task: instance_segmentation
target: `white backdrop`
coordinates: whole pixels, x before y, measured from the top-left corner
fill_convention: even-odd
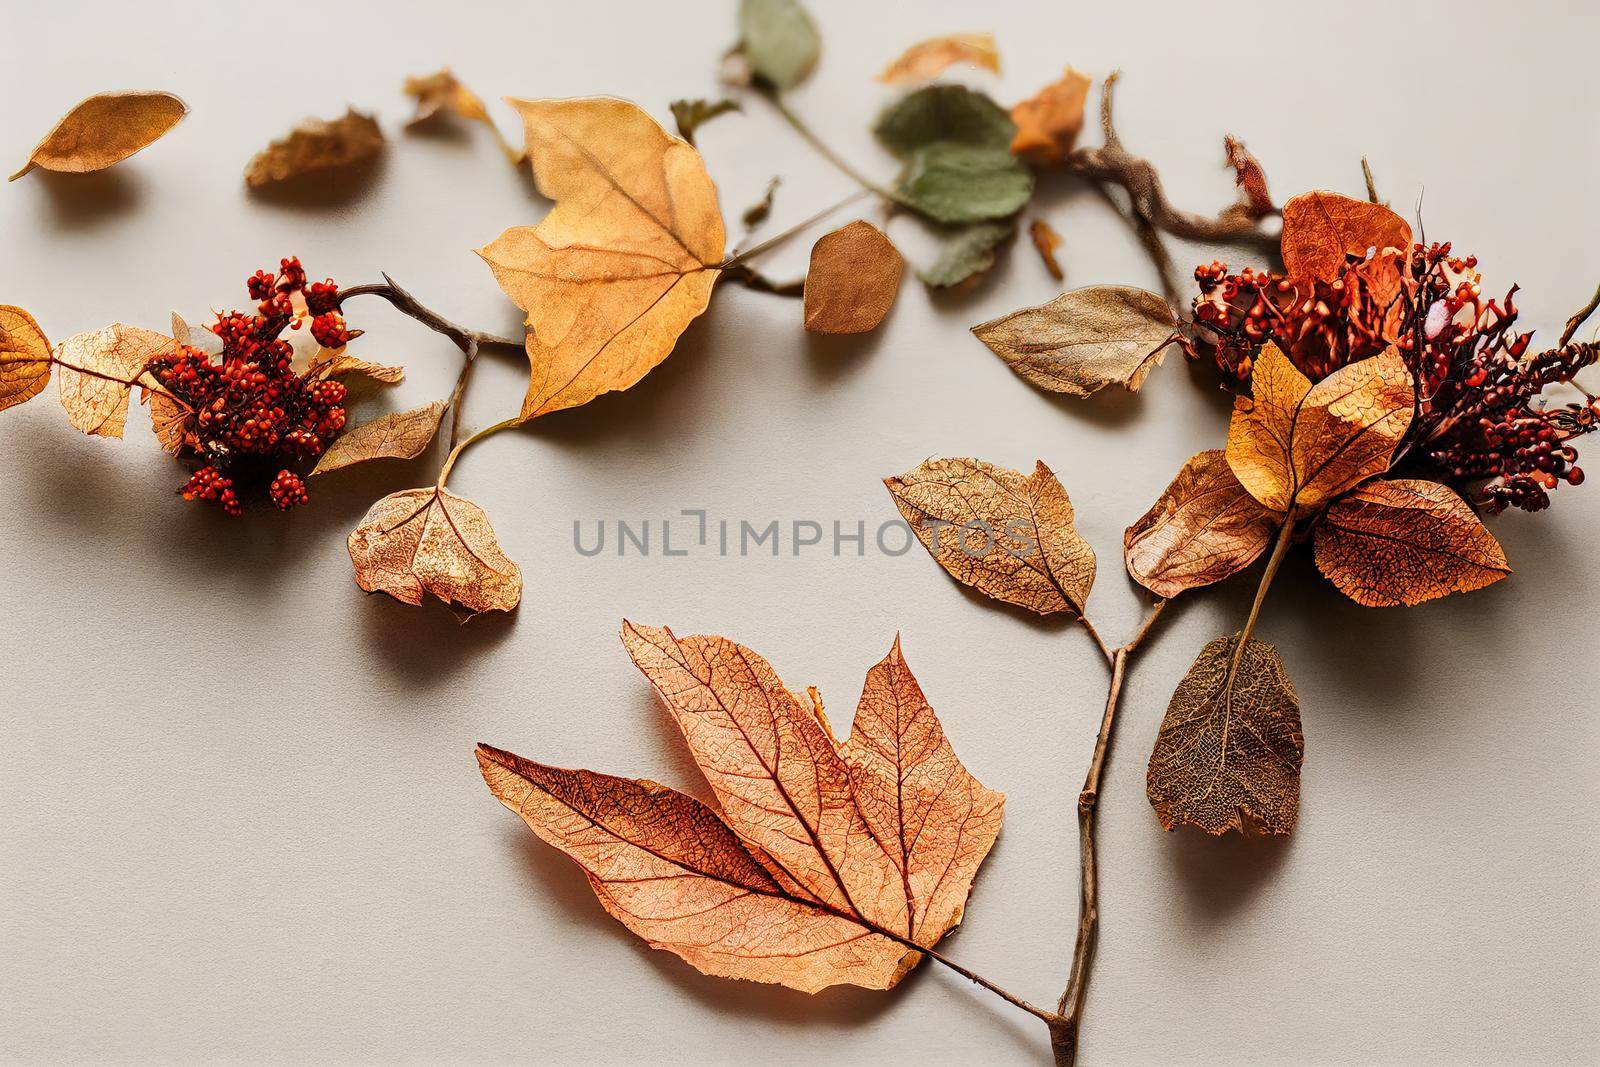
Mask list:
[[[1031,390],[966,333],[967,326],[1060,291],[1022,247],[970,299],[933,299],[909,283],[884,330],[860,341],[807,338],[797,303],[729,288],[642,385],[472,450],[451,485],[484,506],[527,581],[520,613],[459,628],[446,611],[366,598],[353,585],[343,537],[378,494],[427,481],[433,466],[387,466],[332,476],[302,512],[232,521],[172,497],[184,475],[141,426],[120,443],[78,436],[50,394],[0,417],[0,644],[7,650],[0,757],[0,1058],[15,1060],[882,1062],[1049,1061],[1041,1026],[929,964],[890,994],[835,989],[818,997],[702,977],[606,918],[573,864],[535,839],[482,786],[470,750],[481,739],[536,758],[704,788],[616,635],[620,618],[729,635],[767,655],[792,687],[818,683],[844,727],[866,670],[901,631],[907,656],[969,768],[1009,796],[1005,827],[947,953],[1041,1004],[1063,986],[1077,899],[1073,806],[1103,700],[1104,672],[1083,635],[983,603],[948,580],[920,549],[899,558],[579,556],[573,521],[659,519],[702,506],[715,518],[882,522],[894,513],[879,480],[937,453],[1056,468],[1102,561],[1091,611],[1110,640],[1129,635],[1142,609],[1119,567],[1121,534],[1191,453],[1219,442],[1226,410],[1177,363],[1158,370],[1142,396],[1061,402]],[[1552,512],[1494,522],[1518,573],[1489,590],[1410,611],[1356,608],[1296,556],[1269,600],[1260,635],[1279,644],[1305,705],[1304,815],[1291,841],[1163,835],[1142,794],[1145,762],[1170,691],[1204,641],[1238,624],[1255,583],[1247,577],[1172,611],[1132,675],[1102,808],[1103,933],[1082,1047],[1087,1063],[1593,1062],[1600,1044],[1594,604],[1600,485],[1560,490]],[[289,253],[349,286],[388,272],[457,322],[513,331],[519,318],[471,250],[545,209],[481,131],[399,137],[402,77],[449,64],[483,96],[622,94],[664,118],[671,98],[713,94],[715,61],[733,36],[731,3],[36,4],[5,0],[0,145],[10,165],[79,97],[114,87],[175,90],[194,111],[166,140],[104,175],[77,180],[38,173],[0,190],[0,301],[29,307],[54,339],[119,320],[155,328],[244,303],[243,278]],[[1525,320],[1550,338],[1600,279],[1592,50],[1600,19],[1581,3],[1330,4],[1223,12],[1206,5],[816,3],[826,59],[793,103],[844,153],[878,175],[892,172],[867,127],[887,93],[871,77],[906,44],[941,31],[994,29],[1006,63],[997,98],[1026,96],[1069,62],[1098,74],[1121,67],[1120,126],[1129,146],[1155,158],[1180,203],[1210,210],[1233,197],[1220,142],[1234,132],[1260,157],[1278,196],[1321,185],[1358,192],[1366,153],[1385,194],[1408,212],[1423,190],[1426,231],[1479,254],[1492,287],[1522,282]],[[309,198],[252,198],[239,178],[248,156],[306,114],[339,114],[348,103],[374,110],[396,138],[372,183]],[[700,138],[731,219],[781,173],[774,229],[831,202],[850,188],[756,101]],[[1087,191],[1055,190],[1036,205],[1064,236],[1068,284],[1156,281],[1125,227]],[[450,344],[371,300],[350,305],[364,355],[407,365],[399,407],[443,396],[459,364]],[[468,422],[482,426],[514,410],[526,376],[520,359],[490,359],[473,385]],[[802,270],[809,239],[763,264],[779,277]],[[927,249],[903,219],[891,231],[915,255]],[[1192,246],[1184,263],[1229,253]]]

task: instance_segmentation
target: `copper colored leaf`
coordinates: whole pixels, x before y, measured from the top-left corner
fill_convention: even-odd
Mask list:
[[[904,274],[905,260],[881,230],[864,220],[857,220],[820,238],[812,249],[804,290],[805,328],[810,332],[829,334],[856,334],[875,330],[891,309]]]
[[[51,372],[51,347],[42,330],[29,313],[19,307],[0,305],[0,411],[22,403],[41,393],[48,383]]]
[[[405,378],[404,367],[382,365],[349,355],[345,347],[335,350],[325,349],[319,350],[310,360],[307,373],[324,378],[341,378],[351,375],[358,375],[385,384],[397,384]]]
[[[889,84],[903,84],[930,79],[954,64],[965,63],[999,74],[1000,59],[993,34],[987,33],[963,33],[937,37],[915,44],[888,66],[878,77],[878,81]]]
[[[141,387],[141,403],[149,405],[152,429],[158,441],[164,450],[174,455],[180,454],[185,445],[192,445],[196,422],[194,409],[171,394],[155,388]]]
[[[541,192],[557,204],[537,227],[511,228],[480,252],[511,299],[528,314],[527,349],[533,373],[521,413],[525,419],[583,404],[605,392],[629,388],[670,354],[680,334],[708,305],[723,252],[724,230],[714,186],[697,152],[632,103],[615,99],[587,98],[566,100],[510,100],[525,120],[528,150]]]
[[[423,407],[404,412],[389,413],[350,429],[335,439],[319,460],[311,474],[323,474],[370,460],[385,458],[413,459],[425,452],[438,430],[446,406],[440,400]]]
[[[1412,229],[1402,218],[1387,207],[1325,191],[1312,191],[1295,196],[1284,205],[1281,250],[1286,270],[1292,279],[1333,281],[1349,256],[1362,257],[1369,248],[1407,248],[1412,240]]]
[[[87,434],[121,438],[125,430],[130,390],[134,384],[151,382],[143,370],[150,360],[175,350],[175,340],[148,330],[117,323],[97,331],[76,334],[62,343],[58,356],[58,382],[61,401],[72,425]]]
[[[1318,526],[1315,537],[1315,560],[1320,570],[1344,593],[1365,606],[1411,605],[1493,584],[1511,572],[1502,548],[1470,508],[1454,491],[1439,483],[1424,480],[1402,479],[1370,482],[1334,502]]]
[[[1046,86],[1032,97],[1014,106],[1010,113],[1017,130],[1011,144],[1012,152],[1035,163],[1047,165],[1061,163],[1072,149],[1083,126],[1086,99],[1093,80],[1087,75],[1068,67],[1061,79]]]
[[[172,129],[187,113],[187,107],[177,96],[161,91],[130,91],[97,94],[79,103],[37,144],[24,166],[10,177],[14,181],[36,167],[59,172],[82,173],[103,170],[143,149]]]
[[[1281,521],[1249,495],[1235,477],[1222,450],[1205,450],[1189,460],[1149,511],[1125,531],[1125,567],[1133,578],[1157,596],[1171,598],[1187,590],[1217,582],[1249,566],[1268,546]]]
[[[1074,509],[1061,483],[1041,461],[1030,476],[974,459],[931,459],[904,475],[884,481],[901,514],[936,561],[957,580],[989,596],[1044,615],[1062,612],[1080,616],[1096,575],[1094,552],[1074,528]]]
[[[1122,286],[1094,286],[1070,291],[1039,307],[1027,308],[974,327],[972,332],[1024,379],[1043,389],[1085,397],[1112,383],[1137,393],[1175,335],[1179,321],[1164,298],[1140,289]]]
[[[1238,635],[1219,637],[1207,645],[1174,692],[1149,762],[1146,792],[1164,829],[1191,825],[1215,836],[1236,829],[1246,834],[1289,834],[1298,815],[1300,773],[1304,749],[1298,698],[1274,646],[1251,638],[1235,664]]]
[[[274,141],[250,161],[245,170],[246,183],[253,188],[294,179],[309,173],[353,165],[371,158],[382,150],[386,140],[373,117],[349,109],[345,115],[335,120],[307,119],[293,129],[287,137]]]
[[[1045,220],[1036,218],[1030,222],[1029,232],[1031,239],[1046,269],[1053,279],[1059,282],[1063,280],[1064,275],[1055,253],[1062,243],[1062,238]]]
[[[1361,482],[1386,470],[1410,423],[1414,406],[1413,382],[1404,362],[1393,346],[1373,357],[1346,366],[1314,385],[1269,341],[1263,348],[1252,373],[1253,397],[1236,398],[1227,447],[1227,460],[1241,483],[1261,504],[1274,511],[1312,511]]]
[[[519,604],[522,585],[520,568],[502,553],[486,514],[474,503],[441,489],[431,487],[400,491],[378,500],[347,540],[359,587],[369,592],[382,592],[411,605],[421,604],[425,594],[432,594],[465,618],[491,610],[510,611]]]
[[[1235,180],[1242,194],[1241,208],[1249,217],[1258,218],[1267,216],[1275,210],[1267,185],[1264,173],[1259,163],[1241,141],[1230,135],[1225,137],[1225,150],[1228,164],[1235,171]]]

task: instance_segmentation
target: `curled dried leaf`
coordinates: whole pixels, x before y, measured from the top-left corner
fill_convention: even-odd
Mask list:
[[[313,355],[308,365],[308,374],[325,378],[340,378],[357,375],[385,384],[397,384],[405,378],[404,367],[383,365],[349,355],[345,348],[333,349],[323,348]]]
[[[441,401],[436,401],[424,407],[403,412],[390,413],[354,427],[337,437],[320,458],[311,473],[316,476],[375,459],[389,458],[412,459],[421,455],[429,446],[437,433],[446,405]]]
[[[913,45],[879,74],[877,81],[888,84],[902,84],[930,79],[956,63],[965,63],[999,74],[1000,59],[994,36],[989,33],[962,33],[936,37]]]
[[[1221,450],[1205,450],[1189,460],[1149,511],[1125,531],[1124,561],[1130,576],[1158,597],[1171,598],[1187,590],[1220,581],[1249,566],[1267,548],[1281,520],[1261,506],[1239,483]]]
[[[1313,511],[1361,482],[1385,471],[1411,422],[1415,400],[1412,377],[1393,345],[1377,356],[1349,364],[1314,386],[1273,343],[1265,344],[1252,372],[1253,397],[1239,397],[1235,402],[1226,455],[1242,486],[1263,505],[1276,512]]]
[[[674,101],[669,105],[680,137],[691,145],[695,145],[695,135],[700,126],[723,114],[740,111],[742,106],[736,101],[724,98],[716,101],[701,99],[688,100],[682,99]]]
[[[1291,279],[1333,281],[1349,256],[1360,260],[1369,248],[1407,248],[1412,240],[1411,227],[1397,214],[1385,206],[1324,191],[1312,191],[1292,197],[1283,207],[1283,227],[1280,242],[1285,268]]]
[[[1055,253],[1062,243],[1062,238],[1044,219],[1036,218],[1030,222],[1029,232],[1032,242],[1051,277],[1057,281],[1063,281],[1064,274]]]
[[[1225,139],[1225,149],[1228,165],[1234,170],[1236,183],[1240,190],[1242,198],[1239,207],[1249,218],[1265,218],[1276,210],[1267,187],[1265,175],[1259,163],[1242,142],[1229,134]]]
[[[464,621],[479,612],[513,610],[520,601],[522,582],[520,568],[503,554],[485,512],[473,502],[434,486],[396,492],[377,501],[347,540],[359,587],[368,592],[381,592],[408,604],[419,605],[428,593],[448,604]]]
[[[858,334],[876,329],[891,309],[904,275],[905,260],[881,230],[864,220],[857,220],[818,239],[812,250],[804,290],[804,320],[807,331],[826,334]]]
[[[1414,604],[1491,585],[1511,572],[1501,546],[1468,505],[1450,488],[1432,481],[1408,479],[1369,482],[1342,497],[1330,506],[1316,529],[1314,556],[1319,569],[1335,586],[1360,604],[1377,607]]]
[[[1093,286],[1070,291],[1039,307],[1027,308],[973,327],[973,333],[1025,380],[1048,391],[1086,397],[1112,383],[1137,393],[1177,332],[1178,318],[1162,297],[1137,288],[1121,286]]]
[[[25,402],[42,392],[48,383],[51,372],[51,347],[44,333],[30,314],[21,308],[0,304],[0,411]]]
[[[176,350],[174,339],[145,329],[117,323],[98,330],[74,335],[62,343],[57,359],[60,398],[71,425],[87,434],[120,438],[124,435],[131,388],[137,383],[153,389],[153,382],[144,369],[151,360]]]
[[[1043,615],[1064,612],[1080,617],[1095,577],[1095,554],[1075,530],[1073,505],[1052,471],[1040,461],[1030,476],[971,458],[929,460],[902,476],[885,479],[885,484],[903,517],[937,562],[958,581],[992,597]]]
[[[335,120],[307,119],[293,129],[287,137],[274,141],[250,161],[245,170],[246,183],[253,188],[295,179],[305,174],[354,165],[376,156],[384,148],[385,140],[375,118],[349,109],[345,115]]]
[[[1304,750],[1298,698],[1274,646],[1251,638],[1239,655],[1237,634],[1217,638],[1207,645],[1174,692],[1149,762],[1146,793],[1164,829],[1190,825],[1216,836],[1235,829],[1245,834],[1288,834],[1293,830],[1298,814],[1300,772]]]
[[[1013,153],[1041,165],[1060,164],[1073,148],[1084,123],[1085,104],[1092,80],[1089,76],[1068,66],[1060,79],[1046,86],[1032,97],[1015,105],[1009,113],[1016,130],[1010,146]]]
[[[174,94],[157,91],[129,91],[97,94],[77,104],[34,148],[24,166],[9,178],[15,181],[36,167],[58,172],[81,173],[100,171],[135,154],[169,132],[187,113],[187,106]]]
[[[416,101],[415,112],[406,124],[408,128],[418,126],[442,114],[452,114],[463,119],[492,125],[483,100],[462,84],[449,68],[443,68],[437,72],[424,76],[407,76],[402,91]]]
[[[512,227],[480,252],[503,289],[528,316],[527,350],[533,372],[521,412],[524,419],[583,404],[603,393],[632,386],[669,355],[682,331],[707,308],[723,254],[724,230],[714,186],[698,153],[631,102],[587,97],[569,100],[510,100],[525,120],[528,151],[541,192],[557,204],[537,227]]]

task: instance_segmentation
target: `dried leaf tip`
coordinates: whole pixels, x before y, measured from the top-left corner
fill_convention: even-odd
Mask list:
[[[137,153],[170,131],[189,112],[186,104],[174,94],[161,91],[125,91],[96,94],[79,103],[35,146],[24,166],[9,177],[12,182],[36,168],[67,173],[85,173],[103,170]]]

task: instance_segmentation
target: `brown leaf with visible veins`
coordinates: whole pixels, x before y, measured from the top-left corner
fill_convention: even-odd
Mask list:
[[[896,297],[904,272],[906,261],[880,229],[863,220],[857,220],[820,238],[812,249],[804,290],[804,320],[807,331],[826,334],[855,334],[873,331],[886,317]]]
[[[97,94],[77,104],[34,148],[26,164],[9,178],[13,182],[36,167],[58,172],[83,173],[104,170],[142,150],[173,128],[188,113],[185,103],[173,94],[157,91],[128,91]]]
[[[436,401],[424,407],[403,412],[389,413],[350,429],[337,437],[319,459],[311,474],[319,475],[371,460],[385,458],[413,459],[422,454],[428,447],[437,433],[446,405],[441,401]]]
[[[1095,577],[1095,553],[1074,528],[1074,510],[1066,492],[1051,470],[1040,460],[1031,477],[975,459],[932,459],[902,476],[885,479],[885,484],[903,517],[936,561],[957,580],[993,598],[1045,615],[1064,611],[1080,617]]]
[[[509,100],[525,120],[527,145],[540,191],[557,203],[537,227],[512,227],[480,252],[508,296],[527,313],[527,348],[533,374],[521,413],[525,419],[586,403],[600,394],[632,386],[669,355],[682,331],[707,307],[723,255],[724,229],[714,186],[698,153],[631,102],[602,97],[561,100]]]
[[[519,604],[522,584],[520,568],[502,553],[486,514],[475,503],[436,487],[400,491],[378,500],[347,540],[359,587],[368,592],[383,592],[407,604],[420,605],[428,592],[443,601],[465,619],[484,611],[510,611]]]
[[[353,165],[374,157],[382,150],[386,141],[374,117],[348,109],[344,116],[333,120],[308,118],[293,129],[287,137],[274,141],[264,150],[251,159],[245,170],[246,183],[253,188],[291,180],[309,173]]]
[[[1298,815],[1299,781],[1304,749],[1298,698],[1274,646],[1251,638],[1234,666],[1238,634],[1217,638],[1207,645],[1174,692],[1150,759],[1147,778],[1147,794],[1164,829],[1188,824],[1216,836],[1235,828],[1246,834],[1289,834]]]
[[[1160,364],[1166,347],[1177,333],[1178,319],[1162,296],[1127,286],[1093,286],[1070,291],[1041,306],[1023,309],[973,327],[971,331],[1026,381],[1047,390],[1086,398],[1111,383],[1137,393],[1153,368]]]
[[[1030,237],[1048,272],[1055,281],[1063,280],[1064,274],[1055,254],[1063,242],[1060,236],[1044,219],[1036,218],[1030,222],[1029,231]]]
[[[930,79],[954,64],[965,63],[1000,74],[1000,59],[994,37],[989,33],[963,33],[936,37],[913,45],[879,74],[877,81],[888,84],[902,84]]]
[[[1386,470],[1410,423],[1415,402],[1412,378],[1396,348],[1344,367],[1314,385],[1269,341],[1262,349],[1251,375],[1253,397],[1236,398],[1227,446],[1227,459],[1236,477],[1255,499],[1275,512],[1310,512],[1365,480]]]
[[[1501,546],[1465,502],[1452,489],[1435,482],[1413,479],[1369,482],[1334,502],[1316,528],[1314,551],[1317,566],[1341,591],[1364,606],[1410,605],[1491,585],[1511,572]]]
[[[721,637],[676,638],[669,630],[624,623],[623,639],[632,658],[664,699],[719,803],[721,811],[655,783],[552,768],[479,745],[478,758],[489,788],[541,837],[580,863],[605,909],[634,932],[707,974],[780,984],[811,993],[838,983],[883,989],[893,986],[960,919],[973,878],[999,832],[1004,797],[982,786],[959,762],[896,645],[869,674],[850,737],[841,747],[820,715],[820,703],[802,704],[759,655]]]
[[[1324,191],[1312,191],[1292,197],[1283,207],[1283,224],[1280,244],[1286,271],[1291,279],[1333,281],[1349,255],[1360,259],[1369,248],[1407,248],[1412,240],[1412,230],[1405,220],[1385,206]]]
[[[349,355],[344,347],[334,350],[322,348],[309,361],[307,374],[324,378],[341,378],[348,375],[360,375],[383,384],[397,384],[405,378],[404,367],[381,365]]]
[[[1221,450],[1208,450],[1191,457],[1150,510],[1125,531],[1125,562],[1129,574],[1158,597],[1171,598],[1187,590],[1217,582],[1249,566],[1268,546],[1282,519],[1262,507],[1239,483]]]
[[[131,387],[137,383],[148,389],[153,380],[144,373],[149,360],[176,350],[175,340],[151,331],[118,323],[95,331],[76,334],[62,343],[58,356],[58,383],[61,402],[72,425],[87,434],[121,438],[124,434]]]
[[[42,392],[48,383],[51,372],[51,347],[41,328],[29,313],[19,307],[0,305],[0,411],[21,404]]]
[[[1037,164],[1048,165],[1061,163],[1073,147],[1083,126],[1085,105],[1092,78],[1068,66],[1060,80],[1046,86],[1032,97],[1014,106],[1009,113],[1017,129],[1011,145],[1011,152]]]

